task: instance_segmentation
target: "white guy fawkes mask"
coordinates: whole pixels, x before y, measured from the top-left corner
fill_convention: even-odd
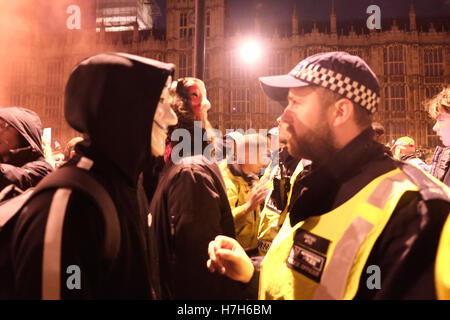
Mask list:
[[[168,132],[168,127],[171,126],[176,125],[178,121],[177,117],[170,105],[170,100],[171,98],[169,92],[170,85],[172,84],[172,78],[170,75],[167,80],[166,84],[163,90],[154,116],[152,129],[151,140],[151,151],[154,156],[162,156],[164,153],[166,145],[166,140]]]

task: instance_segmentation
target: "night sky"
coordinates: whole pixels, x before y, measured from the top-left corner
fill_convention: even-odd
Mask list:
[[[277,24],[290,21],[291,14],[295,3],[297,8],[297,13],[299,20],[312,21],[324,21],[328,20],[331,7],[331,0],[228,0],[230,4],[230,18],[232,22],[238,24],[243,27],[253,24],[253,17],[257,3],[259,3],[263,21],[273,24]],[[372,3],[380,6],[382,18],[393,18],[408,17],[409,9],[411,0],[335,0],[335,9],[338,20],[358,20],[367,18],[366,9]],[[450,17],[450,0],[414,0],[417,17]],[[166,7],[166,0],[156,0],[164,15]],[[161,20],[161,24],[166,23]]]

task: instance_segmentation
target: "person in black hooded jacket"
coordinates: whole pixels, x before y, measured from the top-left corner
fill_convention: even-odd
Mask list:
[[[41,142],[42,130],[42,126],[39,116],[34,112],[25,108],[15,107],[0,108],[0,190],[8,185],[13,184],[22,190],[35,186],[43,177],[52,171],[51,165],[45,160]]]
[[[17,196],[20,192],[36,185],[45,176],[52,171],[51,165],[45,161],[41,140],[42,130],[41,122],[38,115],[32,111],[24,108],[16,107],[6,107],[0,109],[0,190],[4,191],[0,194],[0,201],[5,201]],[[8,219],[1,215],[0,222],[0,300],[11,298],[12,276],[12,268],[9,254],[14,223],[14,219]],[[13,186],[13,188],[5,188],[8,186]]]
[[[84,135],[84,140],[75,146],[76,154],[66,165],[83,168],[102,185],[111,197],[117,210],[121,237],[119,253],[115,261],[109,261],[104,258],[103,242],[105,230],[102,214],[88,196],[77,190],[63,189],[44,191],[32,199],[20,214],[14,231],[13,244],[13,263],[16,299],[152,299],[148,255],[147,233],[148,229],[146,201],[144,191],[138,184],[138,179],[151,154],[162,155],[167,126],[176,124],[176,116],[166,103],[161,103],[162,94],[174,71],[174,65],[132,55],[119,53],[109,53],[92,56],[80,62],[71,73],[66,86],[65,97],[65,116],[69,124]],[[74,270],[78,266],[81,286],[76,287],[67,285]],[[50,273],[55,274],[54,270],[59,271],[53,279],[46,276]],[[59,223],[59,228],[48,230]]]

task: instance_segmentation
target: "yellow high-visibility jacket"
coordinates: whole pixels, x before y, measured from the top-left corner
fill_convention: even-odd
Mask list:
[[[244,205],[249,199],[251,186],[249,184],[242,176],[237,176],[232,173],[229,168],[226,161],[223,161],[219,166],[224,180],[228,198],[234,220],[236,236],[237,240],[245,250],[251,250],[257,248],[258,243],[257,238],[257,234],[260,217],[260,208],[259,206],[254,210],[246,214]]]
[[[377,240],[383,231],[403,195],[407,192],[420,192],[418,187],[401,169],[395,169],[376,178],[343,204],[325,214],[318,216],[312,216],[291,226],[289,213],[277,236],[274,240],[261,265],[259,288],[259,299],[353,299],[358,290],[362,273],[369,270],[363,270],[371,252]],[[428,192],[440,193],[448,200],[449,189],[440,182],[428,175],[424,177]],[[448,253],[446,259],[441,266],[448,265]]]
[[[438,299],[450,300],[450,216],[446,222],[443,229],[441,236],[437,254],[435,269],[435,283],[437,294]]]

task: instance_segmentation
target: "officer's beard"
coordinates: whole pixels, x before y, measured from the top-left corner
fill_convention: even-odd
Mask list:
[[[327,122],[325,121],[315,128],[308,128],[307,126],[303,126],[302,130],[304,133],[297,135],[295,131],[289,126],[287,129],[290,135],[288,139],[288,150],[291,155],[292,156],[298,159],[307,159],[312,161],[316,164],[320,164],[323,163],[331,157],[337,150],[334,146],[335,136]]]

